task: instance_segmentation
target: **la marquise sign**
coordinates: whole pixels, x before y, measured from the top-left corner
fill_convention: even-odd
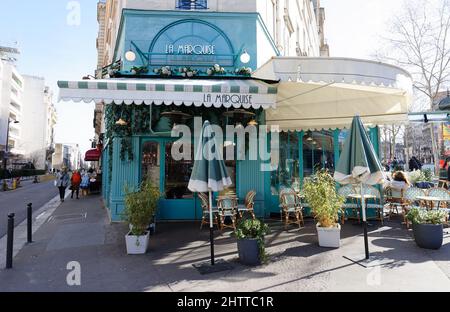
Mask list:
[[[239,94],[217,93],[204,93],[203,96],[203,103],[212,105],[218,107],[223,105],[228,107],[230,104],[235,106],[236,105],[253,105],[253,95],[247,94]]]
[[[215,55],[216,53],[216,46],[214,45],[191,44],[183,44],[177,45],[171,44],[167,44],[165,47],[165,53],[171,55],[177,54],[180,55]]]

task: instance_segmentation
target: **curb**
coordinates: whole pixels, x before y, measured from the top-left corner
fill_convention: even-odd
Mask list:
[[[53,213],[61,204],[60,200],[59,195],[57,195],[43,206],[33,213],[32,231],[33,235],[47,220]],[[27,218],[19,224],[15,226],[14,231],[13,254],[13,258],[17,255],[24,246],[27,245]],[[5,269],[6,263],[6,255],[7,235],[4,235],[0,240],[0,270]],[[70,196],[70,192],[66,192],[66,198]]]

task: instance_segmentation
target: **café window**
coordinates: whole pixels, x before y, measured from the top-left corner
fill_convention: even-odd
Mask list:
[[[304,177],[307,177],[322,169],[327,169],[333,175],[335,166],[334,161],[334,138],[333,131],[323,130],[322,131],[306,132],[303,139],[303,163]]]
[[[300,175],[299,152],[299,144],[297,132],[282,132],[279,136],[279,160],[277,170],[271,171],[271,185],[272,195],[277,195],[279,190],[285,188],[291,188],[297,191],[300,189]]]
[[[225,164],[226,169],[229,176],[232,182],[231,186],[227,187],[226,191],[229,192],[236,192],[236,144],[233,142],[229,142],[227,140],[224,144],[223,153],[222,157],[223,157]],[[227,157],[227,155],[232,155],[232,157]]]
[[[168,199],[180,199],[193,198],[193,194],[188,188],[188,186],[193,166],[193,156],[191,159],[187,159],[175,160],[172,156],[172,145],[178,143],[167,143],[165,149],[165,197]],[[191,155],[194,155],[193,150],[193,144],[187,144],[191,150]],[[180,152],[183,153],[182,149],[184,146],[180,148]]]
[[[207,9],[207,0],[178,0],[177,3],[177,9],[190,10],[196,10],[203,9]]]

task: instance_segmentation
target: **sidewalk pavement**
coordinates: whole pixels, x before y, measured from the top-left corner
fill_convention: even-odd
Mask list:
[[[183,223],[157,223],[156,235],[152,236],[147,255],[126,255],[124,236],[128,227],[124,224],[109,224],[106,210],[102,208],[100,196],[90,196],[79,200],[69,199],[55,209],[52,215],[47,217],[34,236],[34,243],[25,246],[17,253],[11,270],[0,269],[0,291],[248,291],[450,291],[450,235],[446,234],[444,245],[440,250],[431,251],[418,248],[411,237],[411,232],[401,227],[399,221],[386,222],[384,226],[372,227],[369,234],[371,253],[394,261],[388,264],[367,269],[342,257],[364,251],[361,227],[349,221],[343,226],[341,249],[318,248],[313,220],[307,220],[306,227],[299,230],[293,227],[286,232],[279,221],[270,222],[273,232],[265,238],[270,259],[268,264],[256,267],[242,266],[237,260],[236,241],[230,231],[222,233],[216,230],[216,258],[226,259],[233,266],[232,270],[202,276],[192,265],[209,259],[209,233],[207,229],[199,231],[199,222]],[[81,269],[81,286],[71,286],[67,285],[67,277],[71,270],[66,267],[72,261],[79,262]]]

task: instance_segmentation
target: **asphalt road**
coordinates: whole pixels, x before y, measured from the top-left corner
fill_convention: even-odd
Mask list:
[[[33,203],[33,211],[36,211],[53,198],[58,195],[58,190],[54,185],[52,180],[48,182],[44,182],[37,184],[27,183],[17,190],[4,192],[0,190],[0,238],[6,234],[7,226],[7,217],[9,213],[15,213],[15,224],[16,226],[22,222],[26,217],[27,203]]]

